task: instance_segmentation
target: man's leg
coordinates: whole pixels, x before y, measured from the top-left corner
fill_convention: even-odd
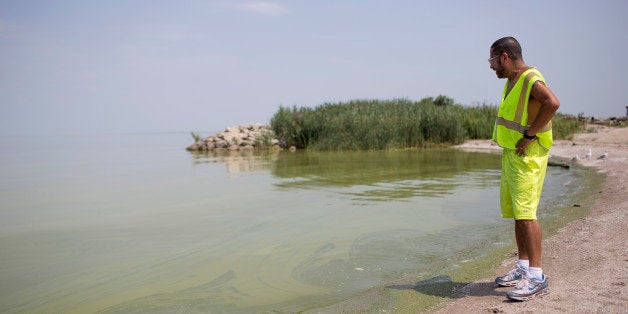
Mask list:
[[[541,230],[537,220],[516,220],[515,227],[517,242],[522,244],[520,254],[527,254],[530,266],[526,276],[517,284],[515,290],[507,293],[507,297],[512,300],[523,301],[529,300],[536,296],[548,293],[548,281],[542,271],[541,266]]]
[[[519,255],[519,259],[529,260],[530,267],[536,267],[541,268],[541,261],[542,247],[541,249],[542,234],[538,220],[515,220],[515,232]]]
[[[547,164],[548,156],[544,150],[543,152],[537,142],[533,142],[535,149],[526,150],[529,154],[524,158],[510,158],[512,169],[512,176],[508,182],[511,188],[513,210],[515,221],[515,234],[519,252],[520,261],[526,261],[529,265],[528,269],[524,271],[522,278],[517,283],[515,289],[507,294],[508,299],[523,301],[548,292],[548,281],[541,268],[541,246],[542,236],[540,226],[537,220],[536,212],[541,194]]]
[[[518,254],[519,260],[529,260],[529,256],[525,245],[526,241],[524,240],[524,236],[523,233],[525,232],[519,229],[523,229],[522,228],[518,222],[519,221],[515,220],[515,234],[516,242],[518,250]]]

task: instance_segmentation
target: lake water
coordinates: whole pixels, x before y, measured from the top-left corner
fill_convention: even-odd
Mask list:
[[[470,153],[446,149],[431,149],[373,152],[266,152],[191,154],[183,149],[192,142],[188,133],[45,137],[41,136],[0,136],[0,312],[82,313],[89,312],[225,312],[298,311],[316,308],[351,298],[371,287],[385,285],[408,275],[419,275],[459,264],[512,242],[512,221],[500,218],[498,200],[500,156],[496,154]],[[557,215],[550,209],[566,202],[565,195],[577,192],[578,171],[549,167],[541,216]]]

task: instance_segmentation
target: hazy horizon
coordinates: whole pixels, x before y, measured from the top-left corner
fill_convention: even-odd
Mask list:
[[[627,85],[628,62],[624,55],[628,48],[628,20],[623,17],[628,10],[627,1],[531,1],[527,2],[479,1],[468,2],[448,1],[352,1],[330,2],[288,1],[189,1],[173,3],[148,1],[114,2],[50,1],[0,1],[0,135],[23,134],[79,134],[214,131],[233,125],[268,122],[279,106],[315,106],[329,102],[341,102],[357,99],[383,99],[406,98],[412,100],[445,95],[464,105],[486,103],[497,104],[505,81],[497,79],[487,62],[491,43],[502,36],[514,36],[522,43],[525,63],[539,68],[560,100],[562,113],[601,117],[624,116],[628,101],[622,92]]]

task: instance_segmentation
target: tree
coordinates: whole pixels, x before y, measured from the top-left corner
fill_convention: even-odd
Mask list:
[[[434,101],[434,104],[437,106],[449,106],[454,105],[454,101],[453,99],[443,95],[438,95]]]

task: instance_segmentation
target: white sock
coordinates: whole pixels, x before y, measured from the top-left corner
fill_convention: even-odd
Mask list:
[[[527,270],[529,269],[529,260],[525,260],[519,259],[517,262],[518,265],[523,268]]]
[[[542,268],[538,267],[529,267],[529,273],[531,278],[534,279],[541,280],[543,275]]]

